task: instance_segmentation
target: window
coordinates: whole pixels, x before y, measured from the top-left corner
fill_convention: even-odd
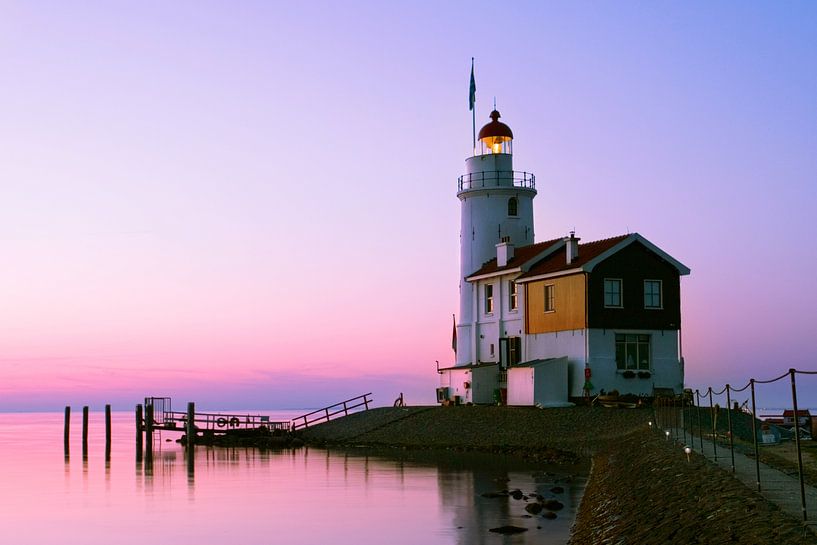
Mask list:
[[[508,216],[514,216],[514,217],[518,215],[518,201],[516,197],[511,197],[508,201]]]
[[[493,284],[488,284],[484,286],[484,306],[485,314],[489,314],[493,313]]]
[[[662,308],[662,284],[661,280],[644,280],[644,308],[649,309],[658,309]]]
[[[642,370],[646,371],[650,370],[651,359],[650,356],[650,336],[642,334],[615,334],[616,356],[617,370]]]
[[[514,311],[518,309],[518,305],[517,284],[512,280],[510,279],[508,288],[509,298],[509,310]]]
[[[622,279],[604,279],[604,307],[621,308],[622,306]]]
[[[545,285],[544,290],[544,308],[545,312],[551,312],[555,311],[555,286],[551,284],[552,285]]]

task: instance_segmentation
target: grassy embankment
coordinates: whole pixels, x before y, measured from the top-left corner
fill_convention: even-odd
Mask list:
[[[627,410],[580,407],[542,410],[524,407],[417,407],[413,408],[383,408],[349,416],[302,432],[301,437],[310,444],[463,450],[474,450],[525,455],[549,462],[570,462],[584,456],[592,457],[593,467],[573,531],[572,544],[618,543],[629,544],[704,543],[786,544],[817,543],[811,534],[804,538],[801,525],[727,473],[695,455],[688,463],[681,449],[647,427],[652,411],[645,409]]]

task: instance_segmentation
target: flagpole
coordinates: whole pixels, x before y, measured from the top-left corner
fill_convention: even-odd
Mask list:
[[[476,93],[472,91],[473,95],[472,113],[472,154],[475,155],[476,147],[476,142],[475,119],[475,97]],[[471,83],[475,88],[474,81],[474,57],[472,57],[471,78]]]
[[[475,121],[475,106],[473,110],[472,108],[472,136],[473,144],[472,146],[473,154],[475,154],[476,146],[476,142]]]

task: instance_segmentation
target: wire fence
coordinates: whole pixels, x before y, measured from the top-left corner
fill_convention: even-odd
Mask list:
[[[751,480],[758,491],[779,504],[789,503],[794,509],[798,502],[803,522],[808,521],[808,509],[817,510],[817,441],[812,441],[813,431],[817,431],[817,418],[813,419],[802,398],[805,392],[807,400],[817,389],[817,371],[790,370],[770,380],[751,379],[743,387],[736,388],[728,384],[719,389],[709,387],[705,390],[686,390],[683,396],[656,398],[654,404],[654,418],[649,425],[683,447],[687,457],[695,452],[743,477],[744,482]],[[802,397],[798,401],[798,387]]]

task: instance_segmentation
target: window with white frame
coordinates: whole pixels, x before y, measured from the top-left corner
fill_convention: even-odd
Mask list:
[[[486,284],[484,287],[484,308],[485,314],[489,314],[493,313],[493,284]]]
[[[508,285],[509,301],[509,310],[514,311],[518,309],[518,297],[517,284],[512,280],[510,280]]]
[[[544,312],[551,312],[555,311],[555,285],[551,284],[544,286]]]
[[[662,280],[644,280],[644,309],[658,309],[662,308]]]
[[[610,308],[622,308],[622,279],[614,279],[604,278],[604,306]]]
[[[615,349],[617,370],[649,371],[651,363],[650,348],[650,335],[640,334],[615,334]]]

